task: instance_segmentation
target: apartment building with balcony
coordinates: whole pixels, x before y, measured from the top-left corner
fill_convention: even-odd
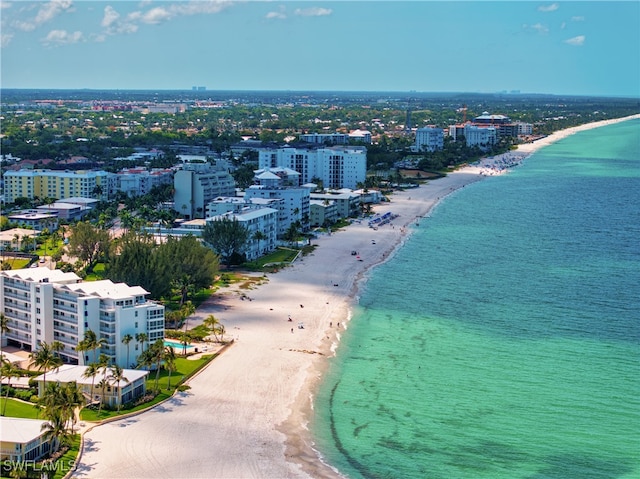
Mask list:
[[[109,200],[116,190],[117,180],[114,174],[103,171],[92,170],[88,171],[60,171],[40,169],[23,169],[15,171],[7,171],[4,176],[5,192],[5,203],[13,203],[17,198],[24,197],[30,199],[35,197],[44,198],[54,198],[58,199],[70,197],[94,198],[104,201]]]
[[[355,189],[359,183],[363,183],[366,177],[367,157],[367,151],[365,147],[349,146],[337,146],[322,148],[297,148],[289,146],[278,147],[259,151],[259,168],[262,169],[278,167],[291,169],[301,174],[301,184],[311,183],[319,179],[325,188],[348,188]]]
[[[135,364],[143,349],[140,343],[132,342],[127,346],[122,343],[122,337],[127,334],[134,337],[139,333],[146,333],[148,344],[164,337],[164,306],[146,299],[148,292],[139,286],[130,286],[108,280],[84,282],[75,274],[41,267],[0,272],[0,310],[7,317],[9,330],[3,336],[3,342],[28,351],[36,351],[41,342],[59,341],[63,346],[60,356],[64,363],[86,365],[102,354],[108,355],[111,364],[117,364],[124,368]],[[89,329],[106,342],[102,348],[94,352],[77,352],[76,347]]]
[[[213,165],[209,163],[186,163],[174,174],[174,198],[175,210],[182,215],[185,219],[204,218],[206,205],[215,198],[221,196],[235,196],[235,181],[223,162],[218,162]]]

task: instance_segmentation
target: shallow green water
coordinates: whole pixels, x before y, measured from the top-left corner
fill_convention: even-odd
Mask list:
[[[374,270],[316,401],[313,429],[319,449],[327,461],[349,477],[422,478],[640,478],[640,228],[640,121],[630,121],[577,134],[540,151],[510,174],[480,182],[459,191],[440,204],[391,261]]]

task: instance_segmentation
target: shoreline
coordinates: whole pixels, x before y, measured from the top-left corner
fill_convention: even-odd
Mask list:
[[[316,449],[310,430],[305,427],[306,434],[301,434],[296,428],[294,419],[305,418],[308,423],[313,411],[312,401],[315,396],[329,364],[325,361],[311,366],[313,374],[310,374],[306,384],[296,402],[297,407],[293,408],[292,413],[282,427],[277,428],[287,435],[286,448],[287,456],[302,467],[312,477],[344,477],[321,457],[321,452]],[[634,119],[640,119],[640,113],[632,116],[589,123],[558,131],[548,136],[530,143],[518,145],[517,150],[490,158],[484,158],[480,162],[464,167],[457,171],[479,175],[476,179],[463,184],[449,193],[452,193],[462,187],[489,176],[504,174],[512,167],[516,166],[540,149],[552,144],[576,133]],[[348,308],[350,313],[352,308],[357,304],[359,292],[364,285],[367,277],[378,266],[391,259],[409,237],[411,230],[401,237],[392,245],[389,253],[379,262],[369,265],[360,272],[353,287],[353,292]],[[419,217],[426,219],[435,206],[449,194],[437,198],[435,202],[429,205]],[[328,468],[336,476],[325,476],[322,472]],[[321,461],[321,468],[316,462]],[[409,228],[406,223],[403,228]],[[349,313],[347,323],[351,318]]]
[[[349,325],[351,311],[358,301],[358,294],[375,267],[391,259],[412,233],[417,219],[421,221],[446,196],[485,177],[481,171],[487,164],[467,166],[417,188],[395,193],[391,202],[376,205],[375,212],[399,214],[392,222],[373,230],[363,221],[356,221],[339,232],[312,240],[318,246],[311,254],[301,258],[293,265],[274,274],[265,274],[267,282],[249,290],[222,290],[204,304],[190,320],[194,326],[209,314],[214,314],[226,327],[227,335],[235,339],[234,345],[188,382],[192,389],[177,394],[165,403],[140,416],[99,426],[86,433],[83,456],[73,477],[109,478],[198,477],[243,478],[247,477],[340,478],[340,473],[323,461],[315,446],[309,426],[313,413],[313,399],[329,364],[327,359],[337,354],[342,333]],[[586,124],[558,132],[506,154],[518,156],[521,161],[539,149],[577,132],[640,117],[634,116]],[[242,300],[241,295],[250,297],[250,301]],[[502,158],[497,157],[489,161],[499,162]]]

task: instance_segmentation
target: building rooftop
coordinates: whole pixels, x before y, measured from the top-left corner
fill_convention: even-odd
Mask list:
[[[130,298],[134,296],[147,295],[150,293],[140,286],[129,286],[124,283],[114,283],[110,280],[100,280],[66,285],[65,287],[70,290],[79,293],[83,293],[88,296],[97,296],[102,298],[115,299],[121,299]]]
[[[7,442],[24,444],[29,443],[43,434],[43,425],[49,421],[1,416],[0,417],[0,429],[2,432],[2,441]]]
[[[64,383],[75,382],[79,385],[91,385],[93,380],[91,377],[84,377],[85,372],[88,368],[87,366],[71,365],[63,365],[58,368],[47,372],[46,377],[46,382],[56,382]],[[144,370],[132,369],[123,369],[123,375],[128,381],[123,380],[119,381],[118,386],[122,387],[140,378],[147,376],[149,372]],[[97,377],[103,377],[105,373],[104,368],[100,368]],[[38,381],[44,381],[45,373],[34,378]],[[109,375],[109,368],[107,368],[106,374]],[[3,441],[4,439],[4,430],[3,432]]]
[[[0,274],[9,277],[19,279],[26,281],[39,282],[61,283],[68,282],[76,282],[82,280],[79,276],[72,272],[66,273],[60,270],[51,270],[46,267],[38,267],[36,268],[32,268],[12,270],[2,271]]]

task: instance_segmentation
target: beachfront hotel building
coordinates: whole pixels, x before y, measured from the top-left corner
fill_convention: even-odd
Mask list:
[[[255,201],[256,199],[271,200],[278,200],[272,202],[270,206],[277,210],[277,237],[283,237],[293,222],[300,222],[301,228],[304,232],[309,229],[310,208],[310,189],[302,187],[285,187],[258,185],[252,185],[244,191],[244,197],[246,201]]]
[[[495,144],[497,140],[497,131],[495,127],[489,126],[479,126],[468,123],[463,125],[453,125],[449,127],[449,134],[453,140],[457,140],[457,137],[464,136],[467,146],[486,146]]]
[[[183,215],[184,219],[204,218],[206,205],[215,198],[221,196],[235,196],[235,180],[228,170],[224,162],[216,162],[215,164],[205,163],[186,163],[174,174],[174,207],[177,212]]]
[[[134,364],[142,351],[142,344],[132,342],[127,346],[122,343],[122,337],[127,334],[134,337],[138,333],[146,333],[148,345],[164,337],[164,306],[146,299],[148,292],[139,286],[130,286],[108,280],[84,282],[75,273],[39,267],[0,272],[0,310],[8,320],[9,331],[3,334],[3,345],[13,345],[27,351],[36,351],[41,342],[59,341],[64,347],[59,353],[63,363],[85,365],[94,361],[94,357],[104,354],[108,356],[111,364],[117,364],[124,368]],[[102,348],[96,351],[79,352],[75,349],[88,329],[107,342]]]
[[[419,128],[416,131],[415,141],[412,150],[418,152],[432,152],[442,150],[444,146],[444,129],[428,126],[429,127]]]
[[[323,148],[297,148],[286,145],[282,147],[263,150],[259,150],[259,169],[278,167],[289,168],[301,174],[301,184],[310,183],[320,180],[325,188],[348,188],[355,189],[359,183],[364,183],[366,176],[367,151],[365,147],[351,146],[335,146]]]
[[[325,202],[331,202],[335,203],[336,214],[338,218],[346,218],[358,216],[360,214],[361,206],[361,195],[352,191],[345,190],[333,191],[323,193],[310,193],[310,199]]]
[[[207,218],[206,222],[219,221],[226,219],[235,220],[248,231],[248,238],[243,253],[248,261],[254,260],[274,250],[277,244],[276,242],[278,230],[278,210],[267,207],[257,207],[247,206],[239,210],[230,211],[223,214]],[[256,239],[256,232],[262,232],[263,239]]]
[[[6,203],[13,203],[18,198],[24,197],[29,199],[40,198],[53,198],[57,199],[76,196],[86,198],[95,198],[106,202],[116,191],[117,181],[114,174],[103,171],[59,171],[39,169],[22,169],[15,171],[7,171],[4,175],[4,194]]]

